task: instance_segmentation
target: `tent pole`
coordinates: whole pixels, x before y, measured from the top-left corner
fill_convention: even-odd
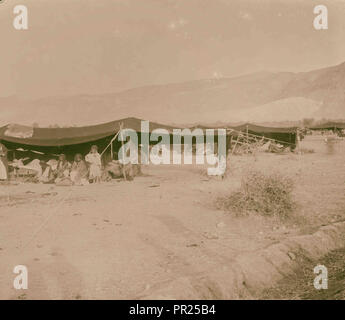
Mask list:
[[[111,158],[113,161],[113,143],[111,140]]]
[[[105,152],[109,147],[110,146],[112,147],[113,140],[114,142],[117,137],[119,133],[118,131],[114,136],[111,141],[102,152],[101,154],[101,158]]]
[[[246,130],[247,128],[247,153],[249,153],[249,147],[248,134],[248,124]]]

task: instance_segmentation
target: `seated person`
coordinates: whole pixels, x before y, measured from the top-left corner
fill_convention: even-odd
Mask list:
[[[42,161],[40,161],[40,165],[42,169],[42,174],[38,176],[38,181],[44,183],[54,183],[55,178],[54,176],[54,172],[50,164],[49,165],[49,160],[48,162]]]
[[[99,153],[98,152],[98,147],[94,144],[91,148],[90,153],[86,155],[85,159],[89,166],[89,178],[90,182],[100,182],[102,173],[101,170],[102,163],[101,162],[101,157]]]
[[[70,174],[71,181],[76,185],[87,185],[88,183],[88,169],[86,163],[83,159],[82,155],[80,154],[76,154],[74,158],[74,162],[73,162]]]
[[[53,174],[54,174],[55,178],[55,183],[58,184],[63,184],[63,181],[67,180],[71,180],[69,179],[70,169],[70,164],[67,160],[65,154],[60,154],[58,162],[57,167]]]

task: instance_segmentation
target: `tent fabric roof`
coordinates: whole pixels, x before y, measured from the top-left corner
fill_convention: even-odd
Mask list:
[[[33,127],[16,125],[10,125],[0,128],[0,139],[9,142],[27,145],[38,146],[60,146],[80,144],[101,139],[113,135],[119,131],[120,123],[123,123],[123,128],[133,129],[137,132],[141,131],[141,120],[136,118],[127,118],[102,124],[82,127],[56,128],[33,128],[32,134],[28,136],[23,136]],[[150,122],[150,132],[155,129],[165,129],[171,132],[174,128],[166,125]],[[20,130],[22,130],[23,135],[20,137]]]
[[[260,133],[296,133],[297,128],[295,127],[265,127],[248,123],[238,126],[234,127],[230,127],[230,129],[233,129],[237,131],[241,131],[245,132],[247,129],[248,127],[248,131],[250,131]]]
[[[297,127],[271,127],[261,126],[249,123],[247,123],[237,126],[230,126],[216,127],[212,127],[201,125],[196,125],[191,128],[192,129],[199,128],[203,130],[210,129],[219,129],[223,128],[232,129],[237,131],[241,131],[245,132],[247,130],[247,126],[248,126],[248,130],[253,132],[260,133],[296,133]]]
[[[312,129],[318,130],[327,129],[335,129],[333,128],[345,129],[345,123],[343,122],[328,122],[323,124],[311,127],[309,128]]]
[[[56,128],[33,128],[28,126],[14,125],[10,125],[0,128],[0,140],[24,145],[37,146],[46,146],[51,147],[73,145],[95,141],[115,134],[120,129],[120,123],[123,123],[123,128],[129,128],[134,130],[137,132],[141,132],[141,119],[133,118],[127,118],[102,124],[82,127]],[[255,125],[249,123],[239,126],[230,128],[239,131],[245,131],[247,130],[258,133],[295,133],[297,128],[284,128],[266,127]],[[150,132],[156,129],[165,129],[172,133],[173,129],[181,129],[153,122],[149,122],[150,126]]]

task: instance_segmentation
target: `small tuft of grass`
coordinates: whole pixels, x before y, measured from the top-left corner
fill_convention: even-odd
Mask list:
[[[240,189],[231,193],[227,196],[217,200],[217,208],[240,215],[247,215],[253,212],[265,216],[276,217],[283,220],[290,216],[295,206],[292,197],[292,193],[294,185],[292,180],[279,174],[274,173],[267,175],[254,171],[243,177]]]

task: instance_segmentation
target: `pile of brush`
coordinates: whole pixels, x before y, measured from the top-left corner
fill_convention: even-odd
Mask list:
[[[294,208],[294,202],[292,198],[292,193],[294,184],[292,180],[279,174],[272,174],[266,175],[259,172],[249,172],[242,180],[241,186],[239,190],[233,192],[229,195],[225,197],[217,199],[217,208],[240,215],[248,215],[253,212],[264,216],[277,217],[281,219],[285,219],[290,215]]]

